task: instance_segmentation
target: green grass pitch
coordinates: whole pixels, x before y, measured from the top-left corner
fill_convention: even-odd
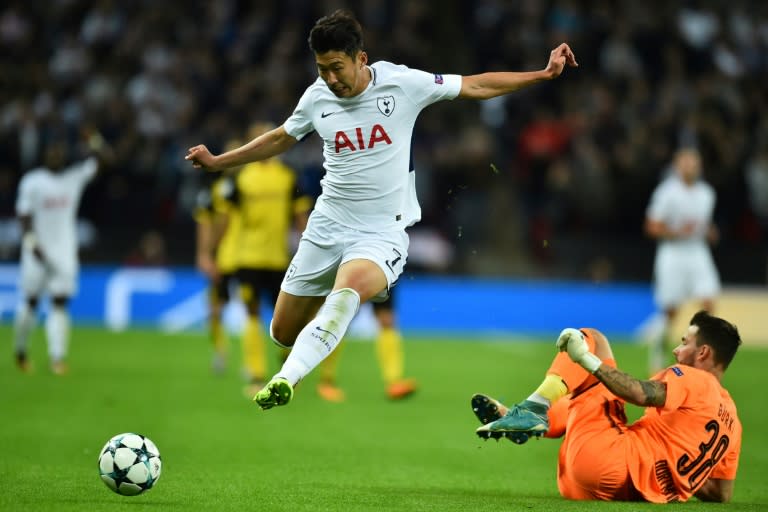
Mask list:
[[[512,403],[535,389],[554,351],[553,342],[410,339],[406,342],[407,370],[422,384],[417,396],[398,404],[385,400],[372,343],[348,342],[341,359],[340,380],[348,395],[342,404],[323,403],[315,394],[316,372],[298,387],[293,404],[263,413],[243,397],[239,368],[231,367],[226,375],[216,378],[209,373],[209,346],[204,334],[166,335],[149,331],[110,332],[92,328],[74,329],[70,375],[58,379],[47,372],[41,328],[35,334],[31,353],[37,369],[33,375],[21,375],[12,364],[10,327],[0,326],[4,356],[0,357],[0,511],[232,510],[277,511],[507,511],[656,510],[654,505],[630,503],[585,503],[564,501],[558,494],[555,481],[557,441],[539,440],[518,447],[509,442],[482,441],[475,437],[476,422],[468,404],[473,392],[486,392]],[[768,351],[744,347],[724,379],[737,404],[745,431],[734,502],[726,507],[693,502],[672,507],[700,510],[768,510],[768,413],[765,385]],[[113,495],[99,479],[96,461],[99,449],[112,435],[127,431],[145,434],[157,444],[163,457],[163,475],[154,489],[136,498]],[[640,376],[646,360],[642,346],[614,344],[620,366]]]

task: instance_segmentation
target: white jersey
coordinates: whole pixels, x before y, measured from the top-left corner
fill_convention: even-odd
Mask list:
[[[706,238],[711,224],[715,205],[715,191],[707,182],[699,181],[689,186],[676,174],[672,174],[661,182],[654,191],[647,212],[647,216],[650,220],[663,222],[672,230],[680,230],[683,226],[691,224],[695,226],[691,235],[687,237],[669,240],[661,240],[658,248],[669,247],[679,247],[684,248],[693,246],[708,247]]]
[[[337,98],[320,78],[305,91],[293,113],[283,125],[287,133],[298,140],[315,130],[324,141],[324,166],[326,173],[321,182],[323,191],[314,208],[341,225],[362,231],[377,232],[403,229],[420,220],[421,214],[416,196],[414,175],[411,162],[411,142],[413,126],[420,111],[432,103],[457,97],[461,88],[461,76],[433,74],[382,61],[369,66],[372,78],[365,91],[352,98]]]
[[[720,279],[707,242],[706,237],[711,224],[715,203],[715,192],[709,184],[699,181],[689,187],[674,173],[659,184],[653,194],[647,213],[649,219],[663,222],[673,230],[678,230],[687,225],[693,225],[694,229],[690,237],[659,241],[654,264],[654,295],[657,303],[661,308],[679,307],[688,299],[711,299],[720,292]]]
[[[86,185],[95,175],[98,166],[96,158],[89,158],[55,173],[46,168],[36,168],[25,174],[20,182],[16,204],[17,216],[32,216],[32,228],[37,237],[38,243],[46,258],[52,260],[68,260],[75,258],[77,250],[76,225],[76,216],[82,194]]]

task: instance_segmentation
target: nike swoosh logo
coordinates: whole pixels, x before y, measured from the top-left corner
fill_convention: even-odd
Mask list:
[[[328,113],[322,112],[321,114],[321,118],[325,118],[329,116],[333,115],[341,111],[335,111],[337,112],[332,112]]]
[[[338,341],[338,337],[335,334],[328,330],[322,329],[321,327],[317,326],[316,325],[316,330],[322,332],[331,336]]]

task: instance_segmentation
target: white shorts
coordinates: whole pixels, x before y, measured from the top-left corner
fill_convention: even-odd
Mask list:
[[[49,264],[45,265],[30,251],[22,251],[20,274],[20,290],[25,298],[32,297],[38,297],[47,292],[52,296],[59,297],[59,296],[72,297],[77,293],[77,278],[79,267],[76,258],[65,258],[49,259]]]
[[[409,239],[405,230],[386,232],[365,232],[349,228],[341,225],[315,210],[311,215],[307,227],[302,236],[298,249],[287,270],[281,285],[282,290],[295,296],[326,296],[332,291],[338,268],[348,261],[355,259],[363,259],[371,261],[381,268],[387,278],[387,288],[373,298],[371,302],[381,302],[388,298],[390,289],[396,282],[403,270],[407,257]]]
[[[719,275],[708,247],[704,246],[665,246],[659,248],[656,255],[654,270],[655,285],[654,294],[658,306],[663,309],[679,306],[688,300],[694,299],[698,300],[714,298],[720,293],[721,287]]]

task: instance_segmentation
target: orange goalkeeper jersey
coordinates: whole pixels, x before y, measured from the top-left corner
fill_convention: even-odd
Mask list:
[[[677,365],[668,368],[653,378],[667,384],[667,397],[664,407],[646,409],[644,416],[628,428],[627,459],[633,484],[647,501],[658,502],[687,501],[708,478],[735,480],[741,446],[742,426],[738,418],[735,404],[728,393],[711,373],[684,365]]]

